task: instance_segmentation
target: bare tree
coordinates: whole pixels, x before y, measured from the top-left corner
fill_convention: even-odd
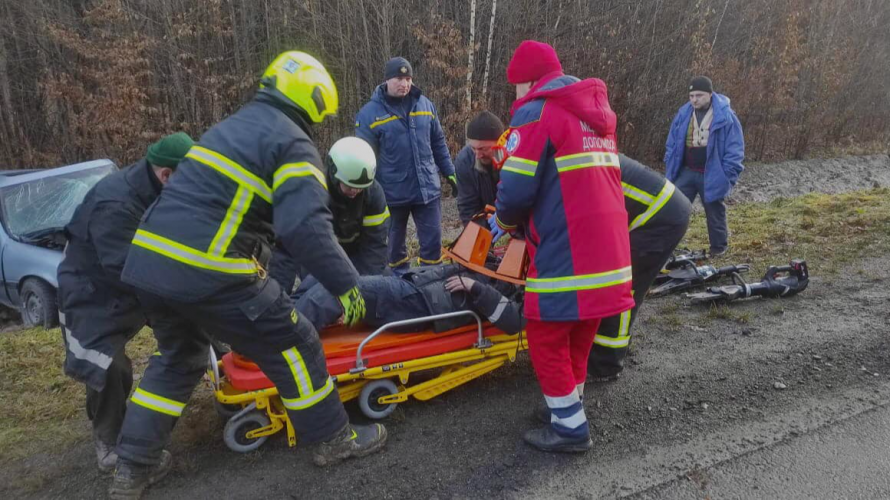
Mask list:
[[[492,44],[494,36],[495,21],[496,17],[497,0],[492,0],[492,6],[489,29],[486,56],[485,67],[483,79],[482,96],[484,100],[487,96],[487,92],[489,77],[490,66],[492,50]]]
[[[466,97],[465,110],[469,110],[472,106],[472,81],[474,65],[475,45],[475,26],[476,0],[470,0],[470,23],[469,27],[470,33],[469,37],[468,56],[466,83]]]

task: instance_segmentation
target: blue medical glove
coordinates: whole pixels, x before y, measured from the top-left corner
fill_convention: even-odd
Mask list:
[[[496,214],[492,214],[492,215],[488,220],[489,227],[492,234],[492,243],[497,242],[505,233],[504,229],[501,228],[497,223],[496,218]]]

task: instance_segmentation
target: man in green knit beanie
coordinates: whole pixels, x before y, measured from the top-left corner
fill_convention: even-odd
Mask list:
[[[131,243],[143,214],[159,195],[180,161],[192,147],[193,141],[187,134],[180,132],[165,137],[150,146],[145,157],[132,165],[104,178],[89,191],[65,228],[68,241],[64,258],[58,269],[60,321],[66,348],[65,373],[87,385],[86,411],[92,423],[99,470],[110,473],[118,460],[114,450],[126,409],[126,403],[133,385],[132,365],[123,348],[145,325],[145,315],[132,287],[121,282],[121,274]]]
[[[157,169],[169,169],[164,178],[159,178],[164,184],[177,165],[185,156],[194,143],[190,136],[183,132],[178,132],[164,137],[149,147],[146,155],[145,160],[156,169],[155,172],[158,173]]]

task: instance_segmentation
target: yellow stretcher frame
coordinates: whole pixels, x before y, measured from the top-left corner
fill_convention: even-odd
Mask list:
[[[347,373],[331,376],[337,384],[340,399],[344,403],[361,397],[366,386],[375,381],[397,379],[396,392],[375,398],[378,405],[397,405],[411,398],[426,401],[501,367],[508,362],[514,362],[519,352],[529,348],[523,331],[517,335],[500,335],[484,338],[482,321],[477,314],[471,311],[458,312],[390,323],[380,327],[359,345],[356,355],[356,366]],[[241,407],[229,416],[224,433],[225,442],[233,451],[246,452],[258,448],[270,436],[286,428],[289,447],[297,445],[296,434],[275,387],[254,391],[239,391],[220,375],[222,365],[211,348],[208,374],[219,409],[224,405]],[[376,336],[393,328],[459,316],[472,315],[477,320],[478,339],[473,347],[457,351],[375,367],[365,367],[361,354],[365,345]],[[235,429],[244,417],[253,412],[264,414],[269,422],[265,425],[240,433]],[[407,386],[411,373],[442,368],[438,376],[418,384]],[[252,443],[243,446],[231,442],[236,434]]]

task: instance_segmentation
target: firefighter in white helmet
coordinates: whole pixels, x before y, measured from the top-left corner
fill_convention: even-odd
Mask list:
[[[387,267],[387,239],[390,223],[390,215],[383,189],[375,179],[376,167],[376,157],[370,145],[362,139],[355,137],[344,137],[334,143],[325,160],[327,182],[330,195],[328,205],[333,215],[334,231],[338,241],[360,275],[382,275]],[[273,257],[269,275],[287,290],[292,289],[297,275],[301,276],[301,283],[294,296],[298,296],[319,282],[304,269],[298,269],[295,260],[289,256],[284,246],[279,244]]]

